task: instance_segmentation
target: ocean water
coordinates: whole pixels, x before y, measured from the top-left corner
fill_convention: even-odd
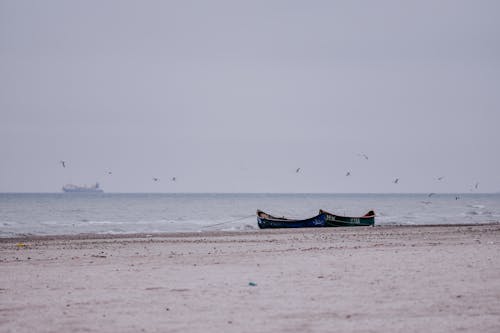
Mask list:
[[[258,230],[255,213],[258,208],[274,215],[301,218],[310,217],[317,214],[320,208],[340,215],[359,216],[372,209],[377,213],[376,225],[460,224],[500,222],[500,194],[460,194],[457,201],[456,194],[437,194],[430,197],[426,194],[105,194],[13,194],[5,193],[0,195],[0,238],[24,235],[51,235],[91,233],[112,234],[175,232],[203,232],[211,230]]]

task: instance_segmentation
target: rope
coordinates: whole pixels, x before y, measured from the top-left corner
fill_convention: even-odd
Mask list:
[[[255,216],[255,214],[251,214],[253,215],[246,216],[241,218],[235,219],[228,221],[211,225],[202,227],[203,228],[208,228],[225,224],[232,223],[246,219],[250,218]]]

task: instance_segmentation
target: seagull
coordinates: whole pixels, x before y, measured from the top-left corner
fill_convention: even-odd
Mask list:
[[[435,193],[431,193],[427,195],[429,196],[427,197],[430,197],[434,195],[435,195]]]
[[[175,182],[176,181],[176,177],[173,177],[171,180]]]
[[[476,182],[475,187],[475,189],[478,189],[479,184],[480,183]]]
[[[359,153],[358,156],[360,156],[366,159],[367,161],[369,159],[367,155],[363,153]]]
[[[159,178],[153,177],[152,180],[156,182],[159,181]]]
[[[110,171],[106,172],[110,175],[113,173]]]
[[[346,174],[346,176],[350,176],[351,174],[349,170]]]
[[[67,167],[65,165],[66,162],[62,160],[60,162],[63,168]]]
[[[295,172],[298,173],[299,172],[301,168],[297,168]]]
[[[392,182],[396,184],[399,182],[399,178],[397,178]]]
[[[441,176],[436,179],[439,181],[440,181],[444,179],[444,176]]]

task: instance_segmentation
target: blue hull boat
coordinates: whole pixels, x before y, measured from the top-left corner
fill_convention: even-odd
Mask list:
[[[257,221],[260,229],[277,228],[301,228],[334,227],[370,226],[374,226],[375,222],[375,214],[373,210],[364,215],[359,217],[350,217],[333,214],[323,210],[320,210],[318,215],[305,219],[291,219],[283,217],[276,217],[259,210],[257,210]]]
[[[300,228],[321,227],[325,227],[325,214],[321,213],[311,218],[305,219],[290,219],[283,217],[276,217],[263,212],[259,210],[257,212],[257,219],[259,228],[263,229],[272,228]]]

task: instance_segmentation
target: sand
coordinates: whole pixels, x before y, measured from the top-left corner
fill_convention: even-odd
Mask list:
[[[500,332],[500,225],[339,228],[256,231],[249,232],[113,236],[72,236],[18,239],[0,239],[0,332],[378,332]]]

